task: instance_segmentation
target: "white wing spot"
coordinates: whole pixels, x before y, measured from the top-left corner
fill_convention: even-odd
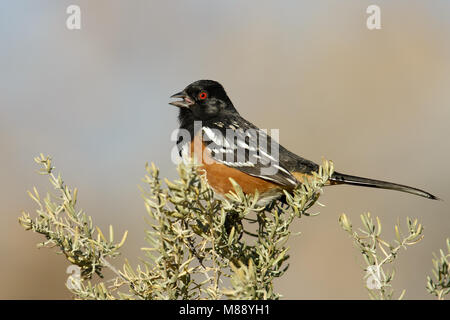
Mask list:
[[[259,152],[261,154],[264,156],[265,156],[274,161],[278,161],[276,159],[264,151],[260,149]]]
[[[219,133],[220,135],[220,136],[215,133],[214,131],[209,128],[205,127],[202,128],[202,129],[211,141],[213,141],[216,145],[220,146],[224,146],[225,148],[229,148],[231,147],[227,140],[223,137],[223,135]]]

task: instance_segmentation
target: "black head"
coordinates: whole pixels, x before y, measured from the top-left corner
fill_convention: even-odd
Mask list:
[[[181,98],[182,100],[171,102],[169,103],[180,108],[180,114],[192,116],[196,120],[206,120],[214,117],[225,111],[237,112],[221,84],[212,80],[199,80],[189,85],[182,91],[171,96],[171,98]]]

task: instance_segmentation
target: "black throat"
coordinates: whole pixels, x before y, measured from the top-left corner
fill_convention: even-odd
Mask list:
[[[190,131],[192,130],[193,132],[195,118],[194,117],[193,113],[188,109],[186,108],[180,108],[178,118],[180,126],[180,129],[184,129]]]

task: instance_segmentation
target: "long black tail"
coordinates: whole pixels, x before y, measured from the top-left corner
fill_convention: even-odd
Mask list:
[[[330,179],[331,182],[337,184],[345,184],[376,188],[395,190],[412,194],[435,200],[440,200],[439,198],[423,190],[399,184],[383,181],[371,179],[355,176],[348,175],[335,172]]]

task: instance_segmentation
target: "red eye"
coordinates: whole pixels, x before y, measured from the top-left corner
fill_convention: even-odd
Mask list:
[[[200,92],[198,96],[199,99],[202,100],[206,99],[207,97],[207,93],[203,91],[204,92]]]

